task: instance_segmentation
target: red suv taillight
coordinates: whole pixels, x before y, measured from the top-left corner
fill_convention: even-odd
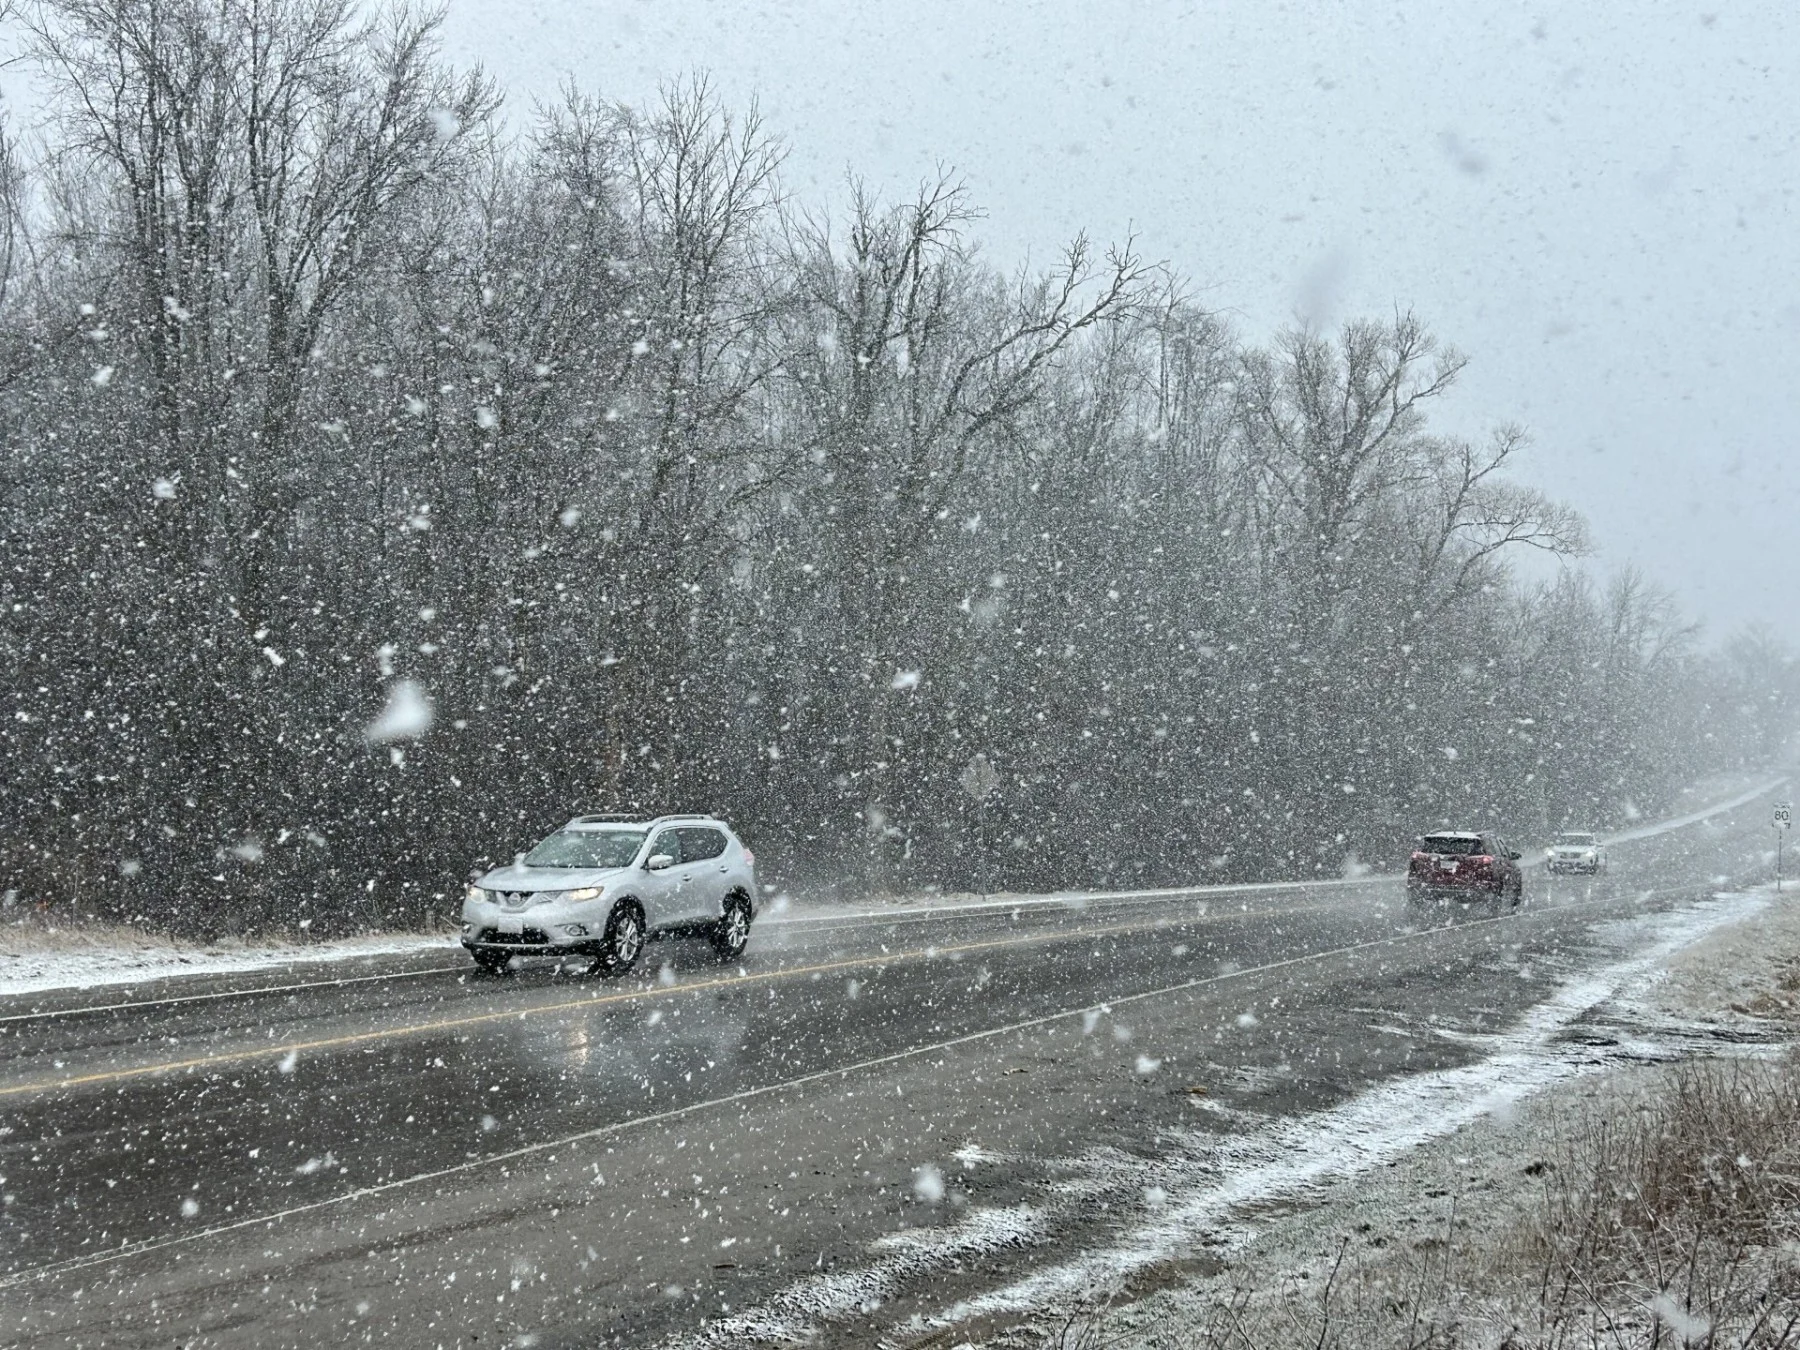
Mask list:
[[[749,849],[745,848],[743,851],[745,862],[753,866],[755,860],[754,855]]]

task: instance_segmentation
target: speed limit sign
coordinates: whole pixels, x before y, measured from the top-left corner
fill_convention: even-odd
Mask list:
[[[1777,892],[1781,892],[1783,888],[1782,872],[1783,868],[1783,843],[1784,833],[1791,828],[1792,816],[1792,802],[1782,802],[1775,805],[1773,823],[1777,831],[1776,868]]]

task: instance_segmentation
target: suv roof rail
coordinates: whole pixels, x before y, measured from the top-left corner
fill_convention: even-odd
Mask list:
[[[611,823],[640,824],[649,827],[678,822],[702,822],[715,825],[723,825],[723,821],[716,817],[705,813],[673,813],[650,817],[628,813],[593,813],[576,816],[569,821],[569,825]]]

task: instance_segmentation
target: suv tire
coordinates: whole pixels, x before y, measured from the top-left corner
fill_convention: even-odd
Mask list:
[[[603,975],[622,975],[629,971],[643,948],[645,939],[645,922],[641,911],[634,902],[628,901],[615,905],[609,916],[599,950],[594,955],[590,969],[592,973]]]
[[[476,949],[471,951],[471,955],[480,972],[489,975],[500,975],[507,972],[512,954],[504,951]]]
[[[721,918],[712,925],[710,939],[719,959],[728,961],[735,959],[743,952],[748,940],[751,924],[751,913],[748,901],[739,893],[727,897]]]

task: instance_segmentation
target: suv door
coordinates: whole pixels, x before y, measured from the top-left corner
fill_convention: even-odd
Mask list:
[[[1503,881],[1502,890],[1509,888],[1515,880],[1522,876],[1518,865],[1512,856],[1513,851],[1509,842],[1502,838],[1496,836],[1487,841],[1496,860],[1496,871]]]
[[[691,922],[707,921],[718,917],[723,911],[724,898],[728,888],[730,868],[725,857],[727,842],[722,832],[714,827],[685,826],[678,829],[685,867],[690,874],[683,899],[688,908],[683,918]]]
[[[642,901],[648,926],[654,930],[684,921],[686,910],[683,893],[687,876],[678,829],[666,828],[657,833],[645,854],[645,870],[638,879],[636,889]],[[659,870],[648,870],[648,860],[665,854],[672,859],[672,866]]]

